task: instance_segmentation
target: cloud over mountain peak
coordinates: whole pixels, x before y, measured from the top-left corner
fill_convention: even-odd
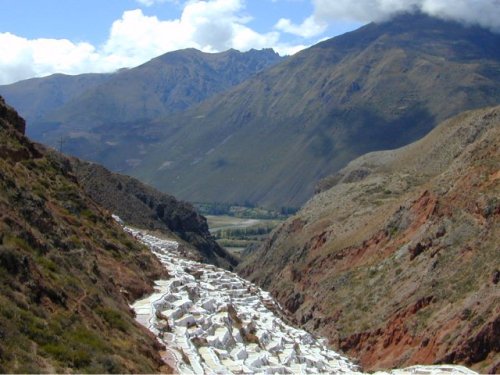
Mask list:
[[[468,24],[475,24],[490,29],[490,30],[500,32],[500,0],[361,0],[357,1],[343,0],[332,1],[328,0],[312,0],[315,8],[314,17],[320,22],[332,22],[339,19],[347,19],[365,22],[385,20],[395,15],[406,12],[421,12],[428,15],[445,19],[457,21]]]

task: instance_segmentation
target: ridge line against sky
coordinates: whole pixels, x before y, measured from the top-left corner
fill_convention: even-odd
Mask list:
[[[2,7],[0,14],[0,84],[6,84],[29,78],[59,73],[72,74],[110,72],[126,67],[134,67],[166,52],[186,48],[196,48],[205,52],[220,52],[232,48],[242,51],[253,49],[272,48],[282,55],[293,54],[324,39],[355,29],[367,22],[385,20],[398,13],[419,11],[433,16],[482,26],[494,31],[500,31],[500,0],[250,0],[19,0],[0,0]]]

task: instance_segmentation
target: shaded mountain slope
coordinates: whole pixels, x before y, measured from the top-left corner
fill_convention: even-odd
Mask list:
[[[152,290],[152,280],[167,276],[164,269],[150,251],[125,234],[109,213],[88,197],[80,187],[68,161],[55,152],[51,152],[30,142],[23,134],[25,126],[24,120],[0,98],[0,336],[0,373],[85,372],[107,373],[112,372],[158,372],[162,365],[157,341],[135,322],[128,303]]]
[[[294,216],[273,232],[270,239],[238,267],[241,274],[269,289],[298,322],[307,328],[328,337],[333,345],[360,359],[362,365],[369,370],[423,363],[450,362],[466,364],[482,372],[498,372],[500,368],[499,344],[498,340],[500,295],[498,284],[500,277],[499,249],[500,231],[500,107],[465,112],[443,123],[419,141],[398,150],[370,153],[355,160],[337,174],[322,181],[318,193]]]
[[[155,118],[185,109],[215,94],[223,91],[243,81],[263,69],[280,61],[280,56],[271,49],[253,50],[244,53],[234,50],[230,50],[220,53],[205,53],[192,48],[167,53],[133,69],[124,70],[105,83],[85,93],[48,117],[48,118],[66,125],[71,125],[70,130],[93,127],[109,123],[122,123]]]
[[[229,269],[237,265],[237,260],[224,249],[220,247],[210,234],[206,219],[197,213],[193,206],[186,202],[177,201],[174,197],[160,192],[143,184],[134,178],[113,173],[101,166],[76,159],[71,159],[72,166],[79,183],[87,194],[103,207],[116,214],[129,225],[154,231],[158,230],[177,237],[182,240],[184,246],[193,250],[195,258],[201,261]]]
[[[130,69],[123,69],[113,74],[100,74],[71,76],[55,75],[50,77],[23,81],[9,85],[0,86],[0,94],[4,95],[8,101],[12,101],[29,122],[28,134],[36,140],[55,147],[60,139],[64,138],[66,151],[81,157],[94,160],[99,150],[113,149],[116,144],[125,144],[123,151],[119,156],[122,160],[127,158],[127,142],[130,129],[145,121],[185,109],[207,98],[230,88],[269,66],[273,65],[283,59],[271,49],[253,50],[244,53],[234,50],[211,54],[192,49],[187,49],[167,53],[137,67]],[[142,143],[148,143],[152,140],[143,135],[143,126],[136,130],[132,140],[134,148],[142,147]],[[102,161],[115,154],[116,150],[101,157]]]
[[[333,173],[358,156],[373,150],[399,147],[423,136],[442,120],[465,109],[497,104],[500,100],[500,36],[481,29],[435,19],[420,15],[404,15],[385,23],[368,25],[357,30],[318,44],[257,75],[231,90],[182,113],[148,124],[147,128],[159,142],[134,153],[134,164],[113,165],[183,199],[198,201],[248,202],[268,206],[298,206],[312,195],[315,183],[321,178]],[[128,148],[133,154],[134,146],[128,143]],[[99,160],[108,163],[105,154]]]

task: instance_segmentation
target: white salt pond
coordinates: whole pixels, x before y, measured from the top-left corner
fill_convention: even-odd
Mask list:
[[[171,277],[167,280],[156,281],[155,292],[146,298],[136,301],[132,306],[136,314],[136,319],[156,335],[159,341],[166,345],[168,352],[163,359],[181,374],[269,374],[360,373],[360,369],[347,358],[328,348],[326,340],[317,338],[303,330],[288,325],[275,312],[280,308],[270,294],[232,272],[184,258],[181,253],[177,242],[159,238],[135,229],[125,227],[127,231],[147,245],[166,267]],[[475,374],[463,366],[416,366],[401,370],[393,370],[391,374]]]

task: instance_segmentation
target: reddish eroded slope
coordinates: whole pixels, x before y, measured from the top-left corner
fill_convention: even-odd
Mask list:
[[[308,202],[300,212],[275,231],[270,239],[239,267],[240,273],[269,289],[290,312],[294,319],[308,329],[328,337],[334,346],[359,359],[365,370],[444,362],[464,364],[480,371],[499,371],[500,292],[498,283],[500,278],[499,220],[500,212],[500,107],[464,113],[443,123],[422,140],[398,150],[372,153],[355,160],[337,174],[319,184],[321,192]]]

